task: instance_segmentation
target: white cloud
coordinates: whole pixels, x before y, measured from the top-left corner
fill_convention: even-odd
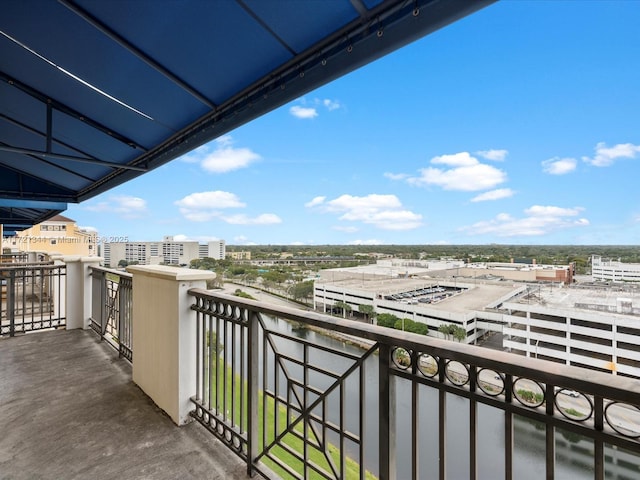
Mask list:
[[[261,156],[248,148],[233,148],[233,138],[229,135],[224,135],[212,142],[196,149],[181,158],[181,160],[190,163],[199,163],[204,170],[211,173],[224,173],[247,167],[253,163],[261,159]]]
[[[347,233],[354,233],[358,231],[359,230],[357,227],[353,226],[341,226],[337,225],[339,226],[333,226],[332,229],[337,231],[341,231]]]
[[[640,154],[640,145],[635,145],[630,143],[622,144],[618,144],[612,147],[606,147],[605,142],[599,142],[595,148],[595,154],[593,158],[587,157],[582,157],[582,160],[594,166],[603,167],[612,165],[616,160],[621,158],[634,159]]]
[[[371,239],[367,240],[354,240],[348,243],[348,245],[382,245],[383,243],[382,241],[375,239]]]
[[[257,243],[256,242],[248,241],[250,240],[246,237],[242,235],[234,237],[234,240],[237,244],[241,244],[249,246],[253,245],[257,245]]]
[[[240,214],[231,216],[221,216],[220,219],[230,224],[239,225],[270,225],[282,223],[282,220],[275,214],[268,213],[266,214],[262,214],[255,217],[250,217],[244,214]]]
[[[201,192],[193,193],[174,203],[180,207],[195,209],[213,209],[238,208],[246,206],[235,194],[223,191],[210,191],[206,192]]]
[[[98,232],[97,228],[92,226],[78,226],[78,229],[81,230],[89,232]]]
[[[297,105],[293,105],[295,106],[290,107],[289,112],[294,116],[301,119],[309,119],[317,117],[318,115],[316,108],[312,107],[304,107]]]
[[[361,221],[368,224],[372,224],[381,229],[388,230],[407,230],[414,229],[422,225],[422,216],[407,210],[386,210],[384,211],[371,212],[359,211],[350,211],[341,216],[339,220],[356,221]]]
[[[534,205],[524,211],[526,216],[522,218],[515,218],[506,213],[501,213],[491,220],[479,222],[461,229],[472,235],[493,234],[501,237],[534,236],[546,235],[558,230],[575,227],[588,226],[590,222],[585,218],[575,218],[584,210],[580,207],[568,208]]]
[[[323,101],[322,99],[322,104],[330,111],[332,111],[340,108],[342,106],[341,105],[338,101],[329,99],[324,99]]]
[[[403,209],[401,202],[395,195],[388,195],[372,194],[360,197],[345,194],[337,198],[321,204],[321,212],[342,214],[338,220],[369,224],[383,230],[408,230],[417,228],[422,225],[422,215]]]
[[[526,214],[537,217],[552,217],[575,216],[577,215],[584,209],[580,207],[570,208],[566,208],[551,206],[545,206],[535,205],[525,210]]]
[[[516,193],[512,189],[508,188],[498,189],[485,192],[471,199],[471,202],[477,202],[498,200],[499,199],[508,198],[514,195]]]
[[[138,197],[123,195],[119,196],[110,196],[107,201],[100,202],[96,204],[86,206],[85,208],[90,211],[97,212],[104,212],[116,214],[125,219],[135,219],[143,217],[147,212],[146,200]]]
[[[290,114],[301,119],[311,119],[319,116],[318,108],[324,108],[330,112],[342,108],[342,104],[337,100],[324,98],[326,99],[315,98],[310,100],[302,97],[296,101],[300,104],[291,106],[289,109]]]
[[[466,166],[471,166],[479,164],[478,160],[467,152],[462,152],[454,154],[449,154],[433,157],[431,161],[432,164],[440,164],[457,167]]]
[[[360,197],[345,194],[335,199],[327,202],[327,210],[335,212],[345,211],[354,212],[372,212],[377,211],[382,208],[387,209],[393,209],[401,206],[400,200],[394,195],[389,194],[385,195],[375,194],[370,194],[366,196]]]
[[[492,166],[481,163],[467,152],[461,152],[456,154],[439,156],[432,158],[431,163],[435,165],[445,165],[453,168],[446,169],[433,167],[428,167],[420,170],[420,176],[407,178],[407,182],[416,186],[434,185],[439,186],[445,190],[468,191],[477,191],[491,189],[506,181],[507,177],[505,172]]]
[[[229,192],[219,191],[210,191],[193,193],[173,203],[179,207],[180,212],[186,219],[197,222],[207,222],[215,219],[223,221],[227,223],[239,225],[267,225],[281,223],[282,221],[277,215],[268,213],[259,215],[255,217],[250,217],[245,214],[229,215],[224,214],[224,209],[235,208],[241,208],[247,206],[234,194]]]
[[[442,187],[444,190],[475,191],[483,190],[492,188],[506,181],[506,174],[500,170],[488,165],[480,164],[472,166],[462,167],[446,170],[429,167],[421,170],[421,177],[408,178],[408,182],[419,186],[424,185],[434,185]]]
[[[488,160],[497,161],[504,161],[507,155],[508,155],[508,151],[503,149],[491,149],[489,150],[476,152],[477,155]]]
[[[200,163],[203,157],[209,152],[210,148],[209,144],[205,144],[193,150],[179,158],[179,160],[188,163]],[[220,141],[221,136],[217,141]]]
[[[231,146],[234,142],[232,136],[228,134],[218,137],[215,141],[216,143],[221,146],[226,147]]]
[[[305,203],[305,207],[311,208],[312,207],[320,205],[325,201],[326,197],[324,196],[318,196],[314,198],[309,202]]]
[[[193,193],[173,203],[178,206],[181,213],[185,218],[192,221],[203,222],[209,221],[221,216],[223,209],[232,208],[241,208],[247,206],[234,194],[229,192],[219,191],[210,191],[206,192],[201,192]]]
[[[409,177],[409,175],[407,174],[399,173],[401,174],[396,174],[388,172],[387,172],[382,175],[385,175],[383,176],[392,180],[403,180]]]
[[[577,160],[573,158],[563,158],[556,157],[543,161],[542,164],[544,172],[553,175],[563,175],[571,172],[575,170],[577,165]]]

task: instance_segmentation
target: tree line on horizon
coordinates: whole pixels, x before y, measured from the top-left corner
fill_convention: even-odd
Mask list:
[[[252,259],[260,259],[279,258],[284,254],[302,257],[319,257],[323,256],[338,257],[357,257],[376,254],[409,259],[431,259],[450,258],[473,262],[504,262],[531,263],[535,259],[536,263],[563,265],[575,263],[577,273],[584,274],[590,271],[591,256],[596,255],[628,263],[640,263],[640,246],[634,245],[506,245],[499,244],[470,245],[316,245],[310,246],[274,245],[227,246],[227,251],[250,251]],[[372,256],[371,261],[376,261]]]

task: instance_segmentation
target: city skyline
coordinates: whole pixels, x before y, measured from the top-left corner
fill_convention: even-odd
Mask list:
[[[638,127],[640,68],[634,60],[640,52],[640,38],[636,33],[640,4],[631,1],[557,2],[499,2],[276,110],[160,168],[79,205],[71,205],[65,214],[82,226],[96,228],[101,238],[124,237],[132,241],[156,240],[164,236],[201,241],[223,239],[230,245],[271,244],[303,245],[326,244],[637,244],[640,233],[640,203],[633,197],[640,157],[640,136]]]

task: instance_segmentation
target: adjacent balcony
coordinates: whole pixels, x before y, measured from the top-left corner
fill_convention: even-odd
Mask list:
[[[1,265],[2,307],[0,322],[0,472],[6,478],[244,478],[257,475],[266,478],[443,479],[640,478],[640,383],[636,380],[422,336],[204,290],[211,273],[155,266],[134,266],[126,273],[99,268],[96,258],[66,258],[49,265]]]

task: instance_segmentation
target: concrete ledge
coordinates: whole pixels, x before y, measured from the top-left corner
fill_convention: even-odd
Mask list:
[[[68,264],[69,263],[74,263],[78,262],[87,263],[101,263],[104,259],[101,257],[93,256],[89,256],[69,255],[67,256],[57,255],[49,257],[55,260],[61,260]]]
[[[161,265],[134,265],[126,268],[129,273],[168,280],[181,281],[211,280],[216,278],[216,274],[214,272]]]

